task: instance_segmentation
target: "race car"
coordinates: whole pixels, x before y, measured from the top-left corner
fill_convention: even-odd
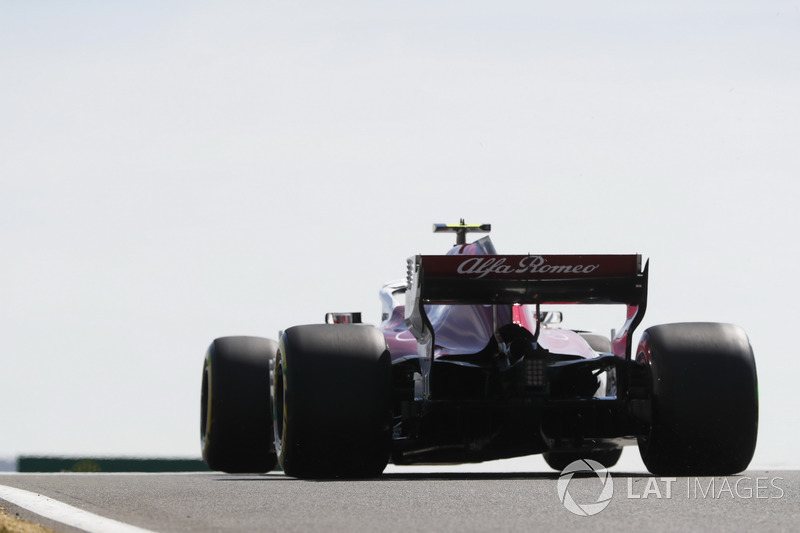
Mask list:
[[[279,333],[278,341],[260,337],[224,337],[213,340],[204,358],[201,401],[201,449],[209,469],[233,473],[262,473],[280,467],[286,475],[310,479],[375,477],[390,464],[465,463],[541,454],[549,466],[560,471],[577,459],[593,459],[608,468],[618,462],[623,446],[637,444],[645,467],[655,475],[725,475],[743,471],[752,460],[757,438],[758,416],[757,376],[752,346],[739,326],[717,323],[678,323],[648,327],[634,346],[634,331],[642,321],[647,306],[648,266],[639,255],[498,255],[488,234],[468,244],[467,234],[490,232],[489,224],[456,224],[436,224],[433,231],[456,234],[456,243],[444,255],[417,255],[408,259],[406,278],[381,288],[382,314],[380,325],[362,324],[361,313],[327,313],[324,323],[291,327]],[[561,327],[564,309],[572,305],[602,305],[627,311],[612,339],[601,334]]]

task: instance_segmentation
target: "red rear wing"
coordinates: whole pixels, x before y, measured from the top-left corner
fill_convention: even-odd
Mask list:
[[[646,275],[642,270],[641,255],[419,255],[409,260],[409,295],[426,304],[586,303],[619,303],[637,305],[646,289]]]
[[[417,340],[423,383],[423,395],[429,395],[428,375],[431,367],[435,342],[435,333],[424,308],[429,304],[542,304],[567,303],[590,304],[625,304],[627,308],[627,319],[612,341],[614,354],[631,361],[634,329],[641,323],[646,309],[648,269],[647,265],[642,268],[640,255],[441,255],[431,256],[419,255],[408,259],[408,288],[406,292],[405,323]],[[622,374],[620,383],[624,390],[630,376]]]

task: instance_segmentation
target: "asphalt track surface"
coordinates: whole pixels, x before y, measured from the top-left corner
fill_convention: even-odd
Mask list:
[[[378,479],[354,481],[302,481],[276,473],[261,475],[231,475],[212,473],[176,474],[0,474],[0,488],[22,489],[36,500],[65,503],[72,509],[112,519],[124,527],[94,526],[96,531],[126,531],[125,524],[157,532],[346,531],[433,531],[437,532],[536,531],[800,531],[800,471],[749,471],[733,477],[664,479],[641,473],[611,472],[613,495],[602,510],[590,516],[578,516],[567,509],[558,494],[559,473],[516,472],[478,473],[405,471],[393,469]],[[586,508],[602,497],[603,482],[597,474],[587,472],[562,481],[564,498]],[[0,504],[10,513],[60,531],[82,531],[44,518],[21,506],[7,502],[0,491]]]

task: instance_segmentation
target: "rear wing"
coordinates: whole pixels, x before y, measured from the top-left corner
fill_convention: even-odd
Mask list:
[[[625,304],[627,308],[627,319],[612,341],[614,353],[630,362],[634,329],[641,323],[646,309],[647,293],[648,265],[642,267],[641,255],[418,255],[408,260],[405,318],[406,325],[417,340],[424,383],[424,394],[429,393],[427,376],[433,359],[434,332],[424,306],[434,304],[470,304],[474,305],[527,304]],[[629,381],[627,376],[619,376],[625,382]]]
[[[619,304],[638,305],[646,288],[646,273],[642,270],[641,255],[419,255],[408,260],[408,285],[406,309],[412,310],[420,304],[514,304],[553,303]]]

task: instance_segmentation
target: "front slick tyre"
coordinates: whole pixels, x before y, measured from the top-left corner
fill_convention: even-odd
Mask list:
[[[287,475],[300,478],[361,478],[378,476],[384,470],[390,457],[392,376],[390,356],[382,333],[373,327],[362,325],[306,325],[287,329],[282,336],[275,371],[274,395],[276,444],[280,464]]]
[[[237,336],[218,338],[209,346],[204,364],[201,399],[201,443],[203,459],[210,469],[232,473],[264,473],[276,467],[277,459],[273,444],[272,411],[270,400],[270,363],[277,351],[277,341],[256,337]]]
[[[568,465],[577,460],[583,460],[587,459],[596,461],[606,468],[612,467],[619,461],[622,451],[621,447],[616,449],[581,451],[549,451],[543,453],[543,457],[548,466],[558,471],[563,471]]]
[[[652,418],[650,431],[638,438],[641,457],[648,470],[657,475],[728,475],[744,471],[752,459],[756,443],[758,422],[757,376],[753,352],[745,332],[735,325],[710,323],[685,323],[650,327],[643,333],[637,352],[637,360],[650,366],[652,399]]]

